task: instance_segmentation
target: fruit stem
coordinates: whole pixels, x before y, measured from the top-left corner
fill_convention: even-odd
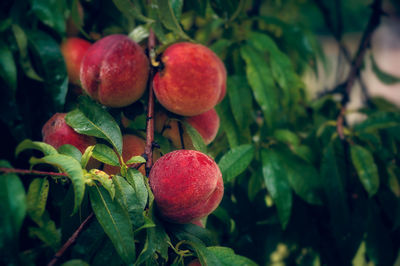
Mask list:
[[[154,74],[155,67],[154,63],[156,62],[155,57],[155,36],[153,31],[150,27],[148,42],[148,51],[150,59],[151,64],[150,69],[150,75],[148,83],[148,100],[146,126],[146,140],[145,153],[147,157],[146,165],[145,170],[146,168],[146,176],[148,176],[151,168],[153,164],[153,153],[154,131],[154,101],[153,84],[152,82]]]

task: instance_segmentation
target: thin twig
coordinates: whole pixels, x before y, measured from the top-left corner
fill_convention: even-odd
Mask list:
[[[63,257],[62,256],[69,247],[73,244],[74,244],[77,239],[78,236],[84,228],[89,222],[94,215],[93,211],[81,224],[78,228],[72,235],[68,240],[58,251],[54,256],[54,257],[48,264],[48,266],[52,266],[56,264],[59,258]]]
[[[148,176],[151,168],[153,164],[153,153],[154,131],[154,101],[153,84],[152,80],[153,80],[155,65],[154,67],[155,61],[155,37],[154,33],[151,28],[150,31],[148,41],[148,50],[151,62],[150,74],[149,78],[148,89],[148,100],[147,113],[146,136],[146,140],[145,153],[147,158],[146,165],[146,175]]]
[[[20,169],[10,168],[0,168],[0,172],[7,173],[5,174],[12,173],[20,174],[25,175],[40,175],[55,176],[59,176],[65,177],[69,176],[65,173],[60,173],[43,171],[31,170]]]
[[[345,83],[345,97],[343,97],[341,110],[337,120],[337,131],[339,135],[342,140],[344,139],[343,127],[344,121],[344,117],[346,110],[346,105],[349,101],[351,90],[358,75],[359,75],[360,69],[364,60],[365,53],[370,45],[373,33],[380,23],[380,17],[382,13],[381,7],[382,3],[382,0],[375,0],[372,5],[372,13],[369,20],[360,42],[359,47],[356,54],[354,59],[349,73]]]

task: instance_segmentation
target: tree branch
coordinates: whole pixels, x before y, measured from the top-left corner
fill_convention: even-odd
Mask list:
[[[6,174],[11,173],[21,174],[24,175],[44,175],[57,176],[68,177],[68,175],[64,173],[48,172],[44,171],[30,170],[21,169],[9,168],[0,168],[0,172],[2,172]]]
[[[371,7],[372,9],[372,13],[369,20],[366,28],[361,39],[357,52],[352,62],[351,68],[345,83],[345,96],[342,100],[342,107],[339,115],[337,121],[337,131],[341,139],[344,139],[343,127],[344,121],[344,117],[346,110],[346,105],[349,101],[351,90],[358,75],[364,59],[365,53],[370,45],[373,33],[380,23],[380,17],[382,13],[381,7],[382,5],[382,0],[374,0],[374,1]]]
[[[68,240],[58,251],[54,256],[54,257],[48,264],[48,266],[53,266],[57,263],[58,259],[62,257],[62,256],[69,247],[73,244],[74,244],[77,239],[78,236],[84,228],[87,225],[94,215],[93,211],[81,224],[78,228],[72,235]]]
[[[153,160],[154,126],[154,103],[153,82],[154,70],[156,65],[155,56],[155,37],[154,33],[152,29],[150,30],[148,41],[148,50],[151,63],[150,73],[148,87],[148,103],[147,110],[146,139],[145,154],[147,158],[146,165],[146,175],[148,176],[151,168],[153,164]]]

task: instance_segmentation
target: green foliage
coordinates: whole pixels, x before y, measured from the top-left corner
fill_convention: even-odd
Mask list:
[[[332,17],[334,28],[343,26],[342,33],[363,29],[370,9],[363,1],[339,1],[337,6],[327,1],[242,1],[211,0],[203,1],[164,0],[144,1],[140,0],[80,1],[84,11],[84,18],[79,17],[78,0],[59,1],[34,0],[30,1],[8,1],[0,12],[0,87],[3,93],[0,104],[2,157],[16,166],[35,170],[35,175],[5,173],[0,176],[0,264],[11,265],[19,264],[34,265],[46,264],[93,211],[94,215],[80,231],[76,241],[58,261],[59,265],[186,265],[197,258],[203,265],[336,265],[393,265],[400,251],[400,109],[382,99],[368,98],[368,105],[358,111],[366,117],[357,124],[343,124],[343,138],[337,133],[342,102],[329,95],[310,100],[302,76],[308,70],[318,76],[317,61],[325,61],[315,34],[329,32],[316,2],[325,4]],[[224,197],[218,208],[202,222],[205,228],[192,224],[171,224],[160,217],[147,177],[127,164],[146,164],[146,156],[137,155],[124,161],[122,135],[128,133],[145,137],[147,94],[134,105],[123,108],[107,108],[76,92],[74,85],[69,84],[65,64],[58,45],[68,36],[67,19],[71,19],[80,31],[79,36],[92,42],[109,34],[119,33],[128,35],[145,47],[151,29],[158,39],[154,51],[147,51],[157,59],[169,44],[181,41],[192,41],[210,47],[224,62],[227,72],[227,96],[216,107],[220,120],[220,128],[216,140],[207,146],[197,130],[178,116],[174,117],[187,132],[195,149],[207,153],[218,162],[224,181]],[[56,112],[67,112],[66,121],[76,132],[96,137],[97,144],[88,147],[83,154],[74,146],[64,145],[57,149],[41,141],[41,126]],[[396,84],[400,79],[381,70],[371,54],[371,68],[377,77],[386,84]],[[166,138],[156,133],[153,145],[163,154],[176,149]],[[122,127],[121,115],[128,113],[134,108],[133,122],[128,128]],[[104,164],[120,167],[119,175],[110,175],[101,170]],[[11,168],[9,163],[1,160],[0,167]],[[91,166],[95,160],[100,166]]]

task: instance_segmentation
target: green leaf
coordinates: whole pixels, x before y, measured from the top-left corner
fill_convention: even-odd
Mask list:
[[[144,159],[142,156],[134,156],[130,158],[126,163],[126,164],[130,165],[128,164],[141,163],[146,163],[145,157]]]
[[[375,163],[372,155],[370,151],[358,145],[352,145],[350,149],[351,153],[351,158],[354,166],[356,170],[362,184],[369,195],[371,197],[376,194],[379,188],[379,176],[377,167]]]
[[[0,76],[7,85],[11,90],[13,92],[12,95],[15,96],[15,92],[17,87],[17,70],[15,62],[11,51],[4,41],[0,39]]]
[[[232,266],[256,266],[257,264],[251,260],[243,256],[237,255],[231,248],[219,246],[213,246],[211,247],[207,247],[207,249],[213,253],[217,258],[220,261],[221,265]]]
[[[276,116],[279,111],[279,99],[276,90],[270,67],[265,60],[260,54],[259,52],[249,45],[243,45],[240,50],[242,56],[246,63],[246,72],[248,81],[253,91],[254,96],[262,111],[264,115],[264,118],[267,124],[271,127],[274,125],[277,118]]]
[[[205,144],[203,139],[196,129],[192,126],[186,121],[182,121],[183,124],[186,130],[186,131],[191,139],[194,147],[195,149],[204,153],[208,152],[207,151],[207,148]]]
[[[54,221],[51,220],[49,215],[46,211],[41,217],[41,218],[38,223],[39,227],[30,227],[29,230],[29,234],[31,237],[35,236],[37,237],[46,244],[53,248],[54,252],[55,251],[59,248],[61,238],[61,234],[59,230],[57,230],[56,226]]]
[[[112,149],[108,146],[104,144],[96,144],[92,152],[92,156],[99,161],[109,165],[116,166],[120,166],[119,160],[117,155],[116,154],[113,149]]]
[[[116,250],[125,263],[129,264],[134,262],[136,256],[134,238],[132,228],[132,224],[129,218],[129,215],[126,209],[116,200],[113,201],[104,188],[96,186],[88,188],[92,207],[97,219],[112,242]]]
[[[183,30],[180,25],[178,20],[175,15],[173,8],[171,5],[171,1],[167,0],[156,0],[155,2],[157,3],[159,16],[161,21],[166,28],[172,31],[184,39],[189,40],[190,40],[190,38]]]
[[[334,143],[330,142],[325,149],[324,148],[322,162],[320,170],[320,174],[324,188],[327,204],[329,209],[330,219],[330,224],[337,235],[343,235],[343,232],[346,232],[350,222],[349,217],[349,211],[346,199],[347,197],[344,183],[342,179],[341,175],[339,171],[339,161],[341,154],[336,152],[334,148]]]
[[[136,27],[128,34],[129,38],[130,38],[137,43],[139,43],[145,39],[149,36],[149,30],[148,28],[141,25],[140,25]]]
[[[229,103],[229,100],[226,96],[225,99],[219,104],[215,107],[216,110],[220,118],[221,124],[221,128],[225,133],[227,137],[229,144],[230,148],[233,148],[239,145],[239,130],[237,126],[234,121],[233,115],[231,111]]]
[[[91,169],[89,172],[91,181],[92,180],[95,180],[99,182],[103,187],[104,188],[108,191],[110,196],[112,200],[114,200],[115,192],[115,188],[114,183],[110,176],[111,175],[109,175],[103,171],[96,169]],[[89,185],[94,185],[93,183],[89,183]]]
[[[32,79],[39,81],[43,81],[43,80],[36,72],[32,65],[28,52],[28,40],[25,32],[19,26],[14,24],[12,27],[13,32],[19,51],[19,62],[26,76],[27,76]]]
[[[15,154],[17,156],[23,151],[29,149],[33,149],[41,151],[45,155],[54,155],[58,154],[57,150],[52,146],[46,143],[42,142],[34,141],[29,140],[31,139],[26,139],[23,141],[16,147]]]
[[[272,150],[263,149],[261,152],[262,168],[264,179],[264,181],[269,193],[274,201],[275,202],[282,228],[286,228],[290,218],[292,205],[292,192],[287,178],[285,169],[281,164],[280,158],[277,153]]]
[[[123,177],[116,175],[113,180],[115,185],[116,191],[116,197],[119,201],[121,205],[125,206],[129,214],[131,221],[134,225],[134,229],[136,229],[143,225],[145,222],[143,214],[145,205],[147,201],[147,197],[145,198],[141,198],[142,195],[135,190]],[[147,189],[144,187],[146,190],[146,197],[147,195]]]
[[[57,31],[60,35],[64,35],[66,29],[65,24],[66,26],[64,14],[66,9],[65,1],[45,0],[32,0],[32,12],[46,25],[52,28]]]
[[[75,146],[68,144],[64,144],[58,148],[58,152],[61,154],[67,155],[75,159],[79,162],[81,162],[82,158],[82,154],[79,149],[78,150]]]
[[[19,233],[26,214],[26,198],[24,186],[17,175],[13,174],[2,174],[0,177],[0,213],[1,211],[0,220],[0,252],[3,256],[8,255],[3,253],[18,243],[14,243],[18,238]],[[2,167],[11,168],[11,166],[7,161],[0,160],[0,166]]]
[[[290,144],[296,146],[300,144],[300,138],[293,132],[289,130],[285,129],[279,129],[274,131],[274,137],[279,141]]]
[[[183,4],[183,0],[170,0],[170,4],[173,11],[175,18],[176,16],[177,21],[180,21],[181,16],[182,12]]]
[[[60,265],[63,266],[90,266],[87,262],[79,259],[74,259],[67,261]]]
[[[46,204],[49,191],[49,181],[45,178],[35,178],[30,184],[26,198],[27,212],[32,220],[39,224],[45,211]]]
[[[218,258],[213,251],[208,249],[202,242],[185,241],[181,241],[184,243],[192,247],[194,250],[202,266],[203,265],[211,265],[215,266],[224,265]]]
[[[153,22],[153,20],[144,16],[138,8],[129,0],[113,0],[114,3],[117,8],[123,13],[125,17],[139,20],[143,22]]]
[[[161,257],[168,261],[168,251],[170,239],[163,226],[154,215],[154,209],[150,207],[149,212],[149,218],[155,223],[156,227],[151,227],[146,229],[146,238],[144,246],[134,265],[140,265],[144,262],[151,258],[156,252],[161,255]]]
[[[227,81],[227,94],[229,98],[230,105],[233,116],[236,120],[237,124],[240,128],[247,128],[253,120],[253,116],[252,112],[253,108],[252,100],[252,96],[250,88],[248,86],[246,78],[243,76],[230,76]]]
[[[395,127],[399,125],[400,123],[400,114],[395,112],[383,112],[379,111],[370,115],[367,119],[360,123],[354,126],[354,128],[357,132],[361,132],[363,131],[368,132]]]
[[[88,146],[82,156],[81,161],[81,165],[82,169],[85,169],[89,161],[92,156],[93,152],[93,150],[95,146],[94,145],[92,146]]]
[[[234,148],[230,150],[225,154],[223,155],[218,164],[221,170],[224,182],[229,182],[237,176],[243,172],[244,172],[251,162],[253,158],[254,154],[254,146],[250,144],[244,144],[246,145],[241,145]]]
[[[29,31],[28,35],[29,45],[33,52],[35,61],[40,73],[42,73],[44,86],[47,94],[49,96],[56,111],[63,111],[63,109],[66,98],[68,87],[68,77],[64,59],[60,50],[60,46],[53,38],[41,31]]]
[[[72,182],[74,189],[75,194],[74,199],[75,203],[74,206],[73,215],[77,211],[82,202],[84,194],[85,188],[83,173],[81,166],[78,161],[71,157],[65,155],[58,154],[54,155],[48,155],[44,157],[40,158],[31,158],[29,162],[33,165],[43,163],[52,165],[62,169],[62,171],[66,173]]]
[[[396,83],[400,82],[400,77],[397,77],[386,72],[381,70],[381,69],[377,64],[373,56],[372,53],[370,57],[372,65],[372,69],[375,74],[379,80],[388,85],[392,85]]]
[[[79,97],[79,108],[72,111],[67,114],[65,118],[66,122],[79,133],[87,135],[93,136],[107,140],[117,151],[121,156],[122,152],[122,137],[120,129],[118,125],[110,114],[105,110],[98,104],[91,100],[87,97]]]
[[[126,178],[128,182],[133,188],[135,192],[135,194],[137,198],[141,208],[144,209],[148,201],[149,193],[148,194],[147,181],[146,183],[145,178],[141,173],[141,172],[136,169],[129,168],[128,170]]]
[[[290,150],[286,149],[277,149],[279,148],[270,151],[274,152],[277,159],[276,163],[280,166],[282,172],[286,175],[290,185],[293,189],[297,195],[310,204],[322,205],[322,197],[323,197],[321,180],[319,175],[313,165],[308,163],[302,159],[294,155]]]

